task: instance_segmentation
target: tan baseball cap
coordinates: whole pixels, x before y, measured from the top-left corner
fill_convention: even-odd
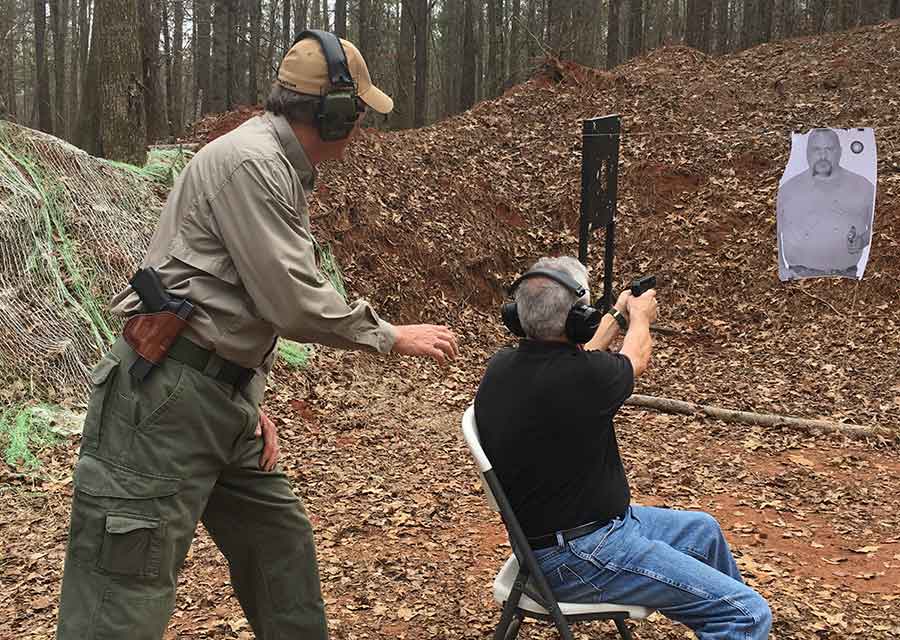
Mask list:
[[[292,46],[283,59],[278,72],[277,81],[283,87],[302,94],[321,95],[331,87],[325,56],[319,43],[315,38],[304,38]],[[372,83],[367,66],[357,47],[347,40],[340,39],[346,56],[350,73],[357,87],[357,95],[369,106],[379,113],[386,114],[393,110],[393,100]]]

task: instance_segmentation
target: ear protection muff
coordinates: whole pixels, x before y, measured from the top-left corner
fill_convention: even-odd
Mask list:
[[[305,30],[296,37],[294,44],[306,38],[314,38],[319,42],[326,60],[330,84],[329,90],[320,97],[320,104],[316,116],[319,134],[323,141],[334,141],[347,138],[355,126],[359,113],[358,109],[359,101],[356,91],[356,86],[350,73],[345,51],[338,37],[331,33],[320,30]]]
[[[570,309],[567,316],[565,327],[566,337],[575,344],[583,344],[589,341],[595,333],[600,323],[603,314],[597,309],[581,302],[576,302]],[[524,274],[515,281],[510,287],[508,296],[513,297],[518,286],[526,279],[537,277],[543,277],[548,278],[562,285],[580,299],[586,292],[585,288],[566,273],[560,271],[545,269],[535,269]],[[501,317],[504,324],[510,332],[517,336],[522,337],[526,336],[518,315],[517,302],[505,302],[501,308]]]

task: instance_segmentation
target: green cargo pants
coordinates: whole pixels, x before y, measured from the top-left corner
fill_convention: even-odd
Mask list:
[[[254,436],[258,409],[228,385],[169,358],[140,384],[132,379],[128,370],[136,356],[121,338],[91,372],[93,385],[74,482],[74,492],[57,631],[58,640],[156,640],[162,637],[174,607],[177,578],[198,523],[201,519],[229,563],[232,586],[258,639],[327,639],[327,630],[311,526],[302,506],[279,468],[270,473],[258,469],[263,440]]]

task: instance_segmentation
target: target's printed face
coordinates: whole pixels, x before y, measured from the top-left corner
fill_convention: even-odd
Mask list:
[[[841,154],[840,142],[836,134],[830,131],[813,132],[809,137],[807,148],[807,158],[813,177],[830,177],[839,165]]]

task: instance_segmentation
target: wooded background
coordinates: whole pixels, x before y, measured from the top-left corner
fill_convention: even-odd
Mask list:
[[[612,67],[647,50],[664,45],[685,44],[710,53],[730,52],[777,39],[844,29],[900,17],[899,0],[293,0],[0,0],[0,118],[17,121],[69,140],[94,154],[139,163],[143,157],[143,144],[174,139],[203,114],[225,111],[243,104],[255,105],[264,99],[281,57],[301,28],[329,29],[359,45],[377,85],[394,96],[396,108],[389,118],[372,118],[372,125],[394,128],[417,127],[463,110],[527,78],[547,55],[598,67]]]

